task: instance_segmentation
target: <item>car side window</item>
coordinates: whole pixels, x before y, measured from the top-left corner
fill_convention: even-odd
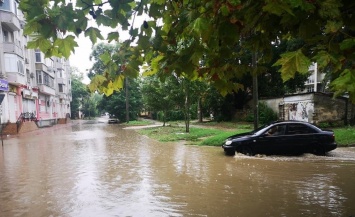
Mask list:
[[[287,134],[289,135],[298,134],[308,134],[313,133],[316,131],[308,126],[301,124],[291,124],[288,126],[288,130]]]
[[[277,134],[280,135],[285,135],[286,130],[286,126],[284,123],[283,125],[279,125],[277,130]]]
[[[287,125],[276,125],[278,126],[274,126],[267,131],[266,134],[268,136],[276,136],[283,135],[285,134],[286,126]]]

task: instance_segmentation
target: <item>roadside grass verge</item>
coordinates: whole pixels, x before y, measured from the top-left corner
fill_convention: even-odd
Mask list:
[[[129,121],[127,124],[126,122],[122,123],[123,125],[132,126],[140,126],[149,125],[153,123],[152,121],[148,120],[140,120],[136,121]]]
[[[206,138],[201,141],[197,143],[197,145],[206,146],[218,146],[222,145],[222,144],[226,139],[227,138],[233,135],[241,133],[249,132],[251,130],[244,129],[240,129],[240,130],[224,132],[217,135]]]
[[[150,138],[157,140],[161,142],[168,142],[179,141],[183,140],[188,142],[189,145],[217,146],[219,146],[224,142],[227,137],[240,133],[251,131],[250,129],[242,129],[245,128],[250,128],[248,127],[244,127],[241,129],[236,129],[231,131],[230,129],[212,128],[194,126],[196,127],[190,127],[190,132],[188,133],[185,132],[185,127],[179,126],[164,126],[166,127],[161,127],[147,128],[138,130],[139,133],[147,136]]]
[[[224,142],[226,138],[235,134],[241,133],[248,132],[253,130],[253,126],[247,123],[223,122],[216,122],[211,121],[207,122],[200,123],[196,122],[191,122],[190,132],[188,133],[185,132],[185,127],[182,126],[184,122],[169,122],[168,126],[162,127],[147,128],[138,130],[139,133],[146,135],[151,138],[163,142],[169,142],[185,140],[190,145],[213,146],[220,146]],[[347,127],[335,128],[333,129],[338,147],[355,146],[355,127]],[[133,121],[128,124],[137,125],[148,125],[153,123],[149,121],[139,121],[136,123]]]
[[[215,128],[232,129],[247,129],[251,131],[253,130],[253,125],[249,124],[251,123],[237,122],[222,122],[208,121],[206,122],[201,122],[203,123],[198,122],[194,122],[190,123],[193,125],[200,126],[212,127]]]
[[[345,146],[343,147],[350,146],[354,146],[355,144],[355,127],[345,127],[343,128],[337,128],[333,129],[335,135],[335,139],[338,145],[341,146]]]
[[[224,130],[216,129],[202,128],[192,127],[190,128],[190,132],[188,133],[185,132],[185,127],[175,126],[166,126],[164,127],[158,127],[142,129],[138,130],[139,133],[146,135],[151,138],[162,142],[175,141],[183,140],[187,141],[191,141],[193,142],[197,141],[201,138],[211,136],[217,135],[224,132],[222,131]]]

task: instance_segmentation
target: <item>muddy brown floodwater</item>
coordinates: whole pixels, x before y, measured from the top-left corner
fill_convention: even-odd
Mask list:
[[[112,125],[98,121],[75,121],[69,125],[59,125],[4,140],[4,145],[0,150],[0,217],[19,216],[43,217],[54,216],[82,217],[113,216],[266,216],[355,216],[355,148],[339,148],[325,156],[306,155],[294,157],[271,156],[265,157],[250,157],[239,155],[232,157],[225,156],[221,147],[204,147],[188,146],[181,143],[160,143],[140,135],[131,129],[124,129],[119,125]]]

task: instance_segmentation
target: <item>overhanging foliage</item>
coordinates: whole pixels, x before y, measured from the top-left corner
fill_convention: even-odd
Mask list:
[[[146,73],[164,75],[173,73],[192,79],[203,77],[208,79],[224,94],[243,87],[230,81],[251,72],[250,64],[243,64],[240,60],[243,56],[243,52],[235,52],[235,46],[241,46],[247,50],[258,53],[258,63],[270,62],[272,56],[271,43],[284,39],[300,38],[305,42],[303,47],[296,51],[284,53],[274,65],[281,66],[280,71],[285,81],[294,76],[295,72],[305,73],[311,62],[318,62],[321,70],[330,68],[336,78],[332,84],[337,95],[348,93],[355,103],[354,37],[355,33],[355,3],[351,0],[265,0],[261,1],[239,0],[203,0],[199,1],[179,0],[124,0],[120,1],[78,0],[76,4],[62,0],[20,0],[20,9],[25,13],[26,21],[25,34],[29,35],[36,34],[34,41],[29,43],[29,47],[38,47],[48,56],[54,55],[68,57],[77,45],[72,35],[84,34],[94,43],[103,38],[99,29],[89,24],[88,20],[95,20],[98,26],[118,27],[128,31],[131,37],[123,43],[120,49],[112,58],[106,61],[107,69],[104,75],[92,81],[91,88],[109,94],[115,89],[122,88],[122,76],[136,77],[143,64],[147,62]],[[145,14],[149,16],[137,29],[133,23],[138,16]],[[109,41],[119,40],[119,34],[115,30],[107,36]],[[115,67],[117,61],[126,60],[120,68]],[[66,36],[62,38],[58,37],[59,33]]]

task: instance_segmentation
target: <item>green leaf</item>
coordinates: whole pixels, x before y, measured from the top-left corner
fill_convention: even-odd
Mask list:
[[[94,44],[96,44],[97,40],[97,38],[102,39],[100,40],[104,40],[103,36],[101,34],[100,30],[96,28],[92,27],[88,28],[85,32],[85,36],[90,38],[91,42]]]
[[[201,38],[205,41],[208,40],[208,39],[210,35],[211,30],[212,30],[211,26],[210,21],[204,18],[200,17],[193,22],[192,21],[191,27],[192,25],[191,31],[195,32],[198,36],[203,37]]]
[[[88,89],[89,88],[91,92],[95,92],[103,83],[107,81],[106,77],[102,75],[97,74],[97,75],[94,76],[91,80],[90,84],[88,85]]]
[[[39,48],[40,50],[44,52],[51,48],[52,46],[51,41],[47,39],[39,36],[35,37],[34,37],[32,41],[28,42],[27,47],[30,49],[35,49]]]
[[[165,4],[165,0],[152,0],[152,4],[155,3],[159,5],[161,5]]]
[[[326,23],[324,32],[327,33],[334,33],[338,31],[343,27],[343,23],[341,22],[331,21],[327,21],[327,25]]]
[[[339,17],[341,13],[339,8],[342,6],[342,1],[334,0],[323,0],[325,1],[320,1],[320,5],[319,14],[322,18],[331,19]]]
[[[343,57],[339,57],[337,58],[325,51],[321,51],[317,53],[313,58],[314,61],[317,62],[318,66],[320,69],[324,69],[326,67],[330,64],[331,64],[334,71],[337,71],[341,69],[342,67],[342,63],[340,62],[344,60],[344,58]]]
[[[117,32],[110,32],[107,37],[107,39],[109,43],[114,40],[117,41],[119,40],[119,33]]]
[[[281,58],[272,66],[281,66],[280,70],[281,74],[283,80],[286,81],[294,77],[294,76],[296,72],[300,72],[302,74],[308,73],[311,63],[310,59],[305,56],[302,52],[300,48],[299,50],[292,52],[288,52],[281,55]]]
[[[277,1],[271,1],[273,2],[269,2],[263,7],[263,11],[270,12],[268,13],[274,14],[280,16],[284,14],[285,13],[287,13],[293,16],[294,16],[294,12],[293,14],[291,7],[287,4],[283,2]]]
[[[116,25],[111,25],[115,22],[112,19],[104,15],[98,15],[96,19],[97,24],[100,26],[100,25],[109,26],[113,28],[114,28],[117,26],[117,22]]]
[[[335,91],[335,96],[339,96],[345,93],[349,93],[351,101],[354,103],[355,103],[355,70],[345,69],[340,75],[337,79],[334,80],[331,84],[332,89]]]
[[[162,55],[158,55],[158,56],[152,59],[151,62],[150,67],[151,65],[150,70],[145,71],[143,74],[145,76],[149,76],[157,73],[160,69],[160,61],[164,59],[164,56]]]
[[[71,53],[71,51],[75,52],[74,48],[78,46],[77,42],[75,41],[75,37],[73,36],[67,36],[66,38],[62,39],[59,38],[55,40],[54,45],[58,47],[58,53],[68,59]]]
[[[107,96],[109,96],[113,94],[114,89],[112,88],[102,88],[102,92]]]
[[[351,39],[346,39],[340,43],[340,48],[341,50],[345,50],[353,48],[355,45],[355,39],[353,38],[349,38]]]
[[[120,75],[116,77],[112,84],[112,88],[116,90],[122,89],[124,84],[124,79],[126,78],[122,75]]]
[[[140,49],[144,49],[144,50],[150,47],[151,43],[150,45],[150,38],[146,36],[141,36],[140,38],[139,36],[138,45],[140,48]]]
[[[111,57],[110,53],[106,51],[105,53],[104,51],[104,53],[100,55],[100,59],[104,64],[105,65],[106,65],[111,61]]]
[[[223,4],[220,9],[223,16],[228,16],[229,14],[229,10],[226,4]]]

